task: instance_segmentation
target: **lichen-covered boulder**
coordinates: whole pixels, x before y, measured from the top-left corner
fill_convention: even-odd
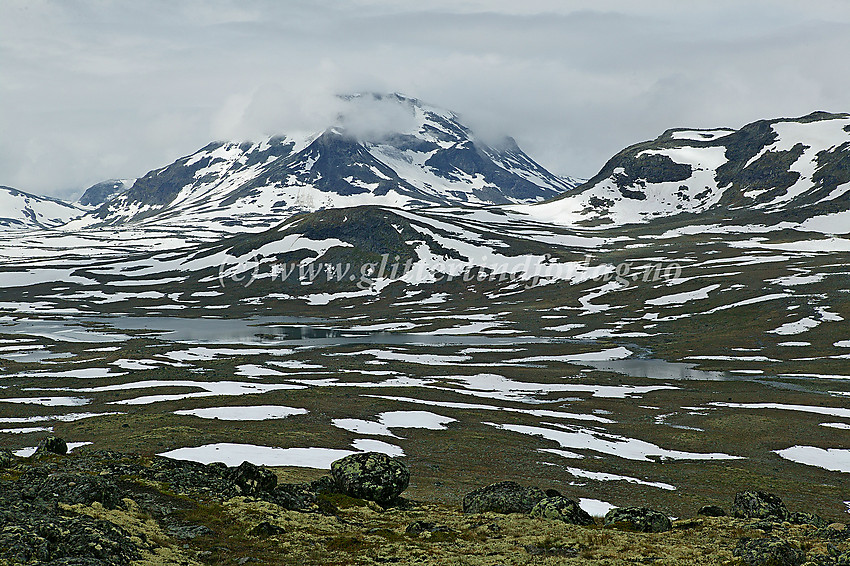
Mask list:
[[[35,454],[37,455],[41,455],[49,453],[61,455],[67,454],[68,450],[66,442],[62,439],[57,437],[52,436],[44,439],[38,444]]]
[[[331,473],[337,487],[341,493],[352,497],[374,501],[380,504],[389,504],[396,500],[409,484],[410,472],[406,464],[385,454],[373,452],[365,452],[351,455],[331,463]]]
[[[577,502],[562,496],[548,497],[538,502],[531,510],[531,516],[559,520],[571,524],[587,526],[594,523],[593,518],[585,511],[581,508]]]
[[[463,513],[475,513],[492,512],[505,514],[514,513],[530,513],[536,504],[546,498],[545,492],[536,487],[525,487],[513,481],[505,481],[474,490],[463,497]]]
[[[277,477],[272,471],[245,461],[237,467],[228,470],[227,475],[230,480],[237,486],[243,495],[251,496],[261,493],[267,493],[273,491],[277,484]]]
[[[670,531],[672,528],[672,521],[664,514],[648,508],[638,507],[630,507],[628,508],[617,508],[613,509],[606,514],[604,518],[604,526],[607,528],[613,528],[635,532],[654,533]]]
[[[726,516],[726,512],[720,507],[715,505],[707,505],[700,508],[697,512],[698,515],[710,517],[721,517]]]
[[[739,518],[754,518],[771,520],[781,522],[789,520],[790,514],[781,499],[777,495],[759,491],[744,491],[736,494],[732,508],[732,516]]]
[[[733,551],[733,555],[741,558],[742,562],[749,566],[798,566],[804,563],[806,559],[805,552],[789,543],[778,538],[772,537],[759,539],[741,539]]]

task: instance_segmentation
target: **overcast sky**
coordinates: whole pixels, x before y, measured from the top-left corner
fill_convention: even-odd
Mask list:
[[[653,138],[669,127],[736,127],[761,118],[803,115],[815,110],[850,112],[850,3],[845,0],[649,0],[550,1],[544,0],[302,0],[126,0],[0,0],[0,183],[35,193],[69,197],[101,179],[140,176],[216,139],[256,139],[268,134],[325,128],[335,113],[333,94],[360,91],[401,92],[458,112],[470,126],[489,135],[512,135],[531,156],[556,173],[590,178],[615,152],[635,142]]]

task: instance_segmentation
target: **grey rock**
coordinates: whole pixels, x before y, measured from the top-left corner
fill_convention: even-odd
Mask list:
[[[804,563],[806,559],[806,553],[787,542],[775,537],[758,539],[741,539],[733,551],[733,555],[741,558],[744,564],[751,566],[798,566]]]
[[[739,518],[751,518],[764,519],[782,522],[789,520],[790,514],[781,499],[776,495],[760,491],[744,491],[736,494],[732,508],[732,516]]]
[[[538,502],[533,508],[530,513],[532,517],[540,517],[562,521],[570,524],[581,525],[590,525],[594,524],[593,518],[585,511],[581,508],[577,502],[562,496],[548,497]]]
[[[545,492],[535,487],[525,487],[513,481],[507,481],[489,485],[470,492],[463,499],[463,513],[477,513],[492,512],[505,514],[514,513],[530,513],[536,504],[546,498]]]
[[[401,461],[380,453],[372,452],[352,454],[331,464],[331,472],[337,487],[340,492],[353,497],[374,501],[380,504],[388,504],[394,502],[409,484],[410,474],[409,468]]]
[[[606,514],[604,520],[604,526],[607,528],[613,528],[637,532],[652,533],[671,531],[672,527],[672,523],[666,515],[657,511],[648,508],[636,507],[620,508],[613,509]]]

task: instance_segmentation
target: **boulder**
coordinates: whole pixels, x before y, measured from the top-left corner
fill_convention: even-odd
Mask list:
[[[38,444],[35,454],[40,455],[49,453],[61,455],[67,454],[68,450],[66,442],[62,439],[57,437],[52,436],[44,439]]]
[[[524,487],[513,481],[506,481],[490,485],[470,492],[463,499],[463,513],[475,513],[492,512],[505,514],[514,513],[530,513],[536,504],[546,498],[545,492],[535,487]]]
[[[382,504],[389,504],[396,500],[409,484],[410,472],[406,464],[385,454],[372,452],[354,454],[331,463],[331,473],[338,489],[342,493],[351,497],[369,500]]]
[[[779,522],[783,522],[789,520],[790,514],[781,499],[777,495],[759,491],[744,491],[736,494],[732,508],[732,516],[739,518],[750,518],[765,519]]]
[[[585,511],[581,508],[577,502],[562,496],[548,497],[538,502],[531,511],[531,516],[559,520],[570,524],[581,525],[585,526],[594,524],[593,518]]]
[[[657,511],[647,508],[629,507],[631,508],[617,508],[613,509],[606,514],[604,520],[604,526],[607,528],[612,528],[637,532],[652,533],[671,531],[672,527],[672,522],[666,515]]]
[[[229,469],[226,476],[237,486],[243,495],[252,496],[262,493],[268,493],[273,491],[277,484],[277,477],[272,471],[245,461],[237,467]]]
[[[700,508],[697,512],[698,515],[710,517],[721,517],[726,516],[726,512],[720,507],[715,505],[707,505]]]
[[[775,537],[756,539],[741,539],[733,551],[733,555],[741,558],[742,562],[749,566],[798,566],[804,563],[806,559],[805,552],[787,542]]]

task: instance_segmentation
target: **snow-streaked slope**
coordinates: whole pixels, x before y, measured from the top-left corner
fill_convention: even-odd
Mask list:
[[[516,207],[537,219],[561,224],[612,225],[640,223],[681,214],[717,213],[732,223],[749,222],[755,217],[769,224],[784,222],[789,226],[827,226],[834,231],[834,218],[847,210],[850,199],[850,115],[817,112],[801,118],[754,122],[738,130],[669,130],[655,140],[631,146],[612,158],[597,175],[577,190],[559,199],[538,205]]]
[[[90,225],[116,225],[132,222],[156,223],[195,222],[207,227],[266,228],[296,213],[369,204],[405,208],[435,206],[509,204],[541,201],[558,195],[580,184],[576,180],[552,175],[521,151],[510,137],[497,147],[484,143],[462,124],[455,114],[400,95],[367,95],[346,96],[353,114],[358,111],[357,102],[367,97],[373,109],[404,117],[382,131],[364,131],[357,115],[341,115],[338,123],[319,133],[276,136],[257,143],[217,142],[137,180],[129,190],[106,202],[101,208],[71,227]]]
[[[0,186],[0,230],[9,229],[52,228],[66,224],[71,219],[76,218],[85,213],[83,209],[56,199],[34,195],[8,187]]]

